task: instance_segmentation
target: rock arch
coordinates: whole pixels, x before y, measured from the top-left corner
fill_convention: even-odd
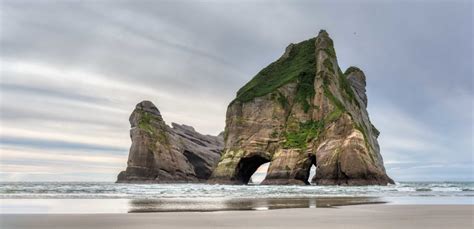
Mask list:
[[[288,46],[283,56],[262,70],[248,83],[237,92],[237,97],[229,104],[226,115],[225,142],[224,154],[210,178],[210,183],[222,183],[245,184],[261,161],[257,155],[270,161],[268,172],[262,184],[309,184],[309,175],[312,164],[317,165],[318,172],[312,179],[313,183],[324,185],[384,185],[394,182],[386,174],[377,139],[379,132],[370,121],[366,107],[367,103],[365,75],[361,70],[355,67],[348,68],[344,74],[339,68],[332,40],[323,29],[317,37]]]

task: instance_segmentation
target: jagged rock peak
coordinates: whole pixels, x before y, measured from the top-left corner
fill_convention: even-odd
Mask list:
[[[329,35],[326,30],[322,29],[321,29],[318,34],[318,36],[323,37],[329,37]]]
[[[194,128],[194,127],[183,124],[182,125],[172,122],[172,127],[175,129],[182,129],[187,131],[196,132]]]
[[[281,61],[289,57],[290,56],[290,52],[291,52],[294,46],[293,42],[292,44],[291,42],[286,48],[284,54],[280,57],[279,61]]]
[[[366,108],[368,104],[368,101],[366,93],[366,77],[363,71],[356,67],[352,66],[346,70],[344,74],[345,76],[351,84],[352,87],[355,91],[357,95],[363,103]]]
[[[333,42],[328,33],[324,30],[320,30],[319,34],[318,35],[315,39],[315,44],[317,49],[323,49],[330,48],[333,46]]]
[[[346,75],[356,72],[359,72],[363,73],[363,71],[359,68],[355,66],[350,66],[349,69],[348,67],[344,73]]]
[[[157,107],[150,101],[145,100],[137,104],[135,109],[142,110],[145,112],[146,112],[150,113],[154,115],[161,116],[161,114]]]
[[[143,124],[143,121],[150,121],[152,120],[156,122],[163,122],[161,114],[157,107],[151,102],[149,101],[142,101],[136,105],[134,110],[131,115],[129,119],[132,128],[136,127],[140,125],[140,123]],[[144,114],[146,115],[146,120],[142,119]]]

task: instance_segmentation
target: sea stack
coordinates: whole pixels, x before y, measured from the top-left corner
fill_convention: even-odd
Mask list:
[[[238,91],[236,98],[228,105],[224,138],[225,148],[221,158],[209,181],[210,183],[233,184],[247,184],[254,171],[263,163],[270,162],[269,169],[263,184],[307,184],[311,182],[318,185],[385,185],[394,182],[386,173],[377,140],[379,132],[370,121],[367,109],[366,78],[363,72],[355,67],[350,67],[344,72],[339,68],[333,43],[327,32],[322,29],[317,37],[295,44],[290,44],[280,58],[262,70],[249,82]],[[311,165],[316,165],[316,174],[313,178],[309,177]]]
[[[129,119],[131,126],[130,134],[132,142],[131,146],[126,170],[121,172],[118,176],[117,183],[177,183],[204,182],[208,179],[220,158],[223,147],[223,138],[222,134],[218,136],[203,135],[195,131],[193,127],[172,123],[172,128],[166,125],[157,107],[151,101],[144,101],[137,104]]]

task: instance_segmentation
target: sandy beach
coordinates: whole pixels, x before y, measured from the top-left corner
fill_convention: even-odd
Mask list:
[[[288,209],[257,211],[229,211],[207,212],[179,212],[155,213],[107,214],[6,214],[0,215],[1,223],[1,228],[9,229],[32,228],[316,228],[444,228],[474,228],[474,205],[356,205],[350,206],[327,208],[299,209]]]

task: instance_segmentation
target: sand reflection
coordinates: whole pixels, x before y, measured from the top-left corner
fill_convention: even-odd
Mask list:
[[[190,211],[219,211],[242,210],[266,210],[290,208],[324,208],[349,205],[366,204],[376,204],[385,203],[382,199],[375,197],[322,197],[318,198],[241,198],[237,199],[215,198],[177,199],[173,198],[165,199],[140,199],[130,200],[129,204],[130,206],[129,213],[150,212],[167,212]]]

